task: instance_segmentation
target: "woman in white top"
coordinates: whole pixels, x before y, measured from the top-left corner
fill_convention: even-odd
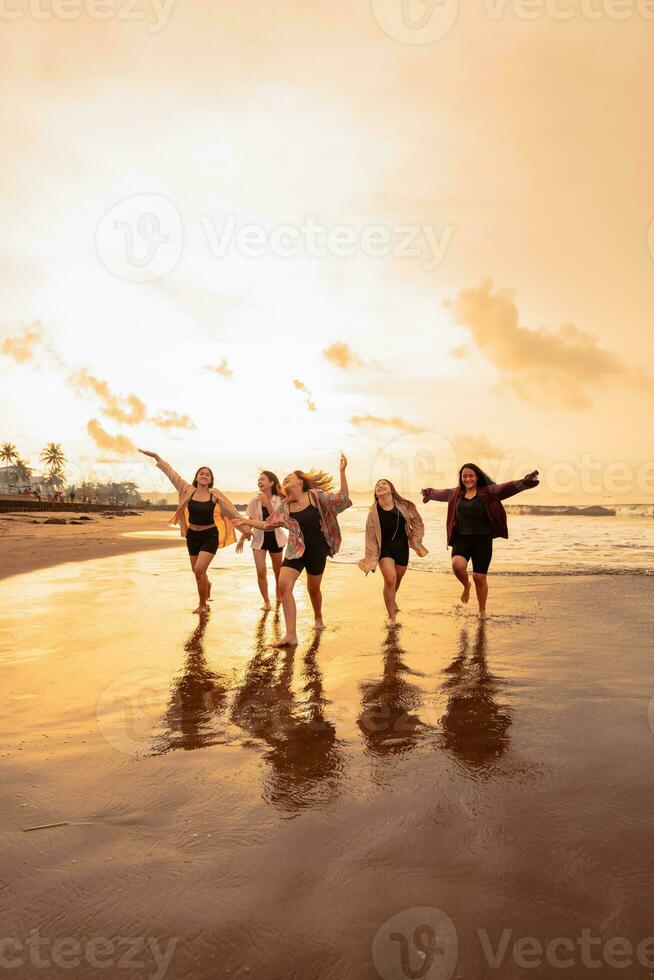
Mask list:
[[[283,528],[272,530],[253,529],[252,546],[259,588],[264,602],[263,609],[267,611],[271,608],[268,590],[266,562],[266,553],[269,552],[275,578],[277,590],[276,600],[280,601],[278,584],[284,549],[288,537]],[[250,501],[247,508],[247,517],[257,521],[266,521],[283,499],[283,490],[276,475],[270,471],[262,471],[258,481],[259,494]],[[235,550],[239,553],[243,551],[244,539],[241,538]]]

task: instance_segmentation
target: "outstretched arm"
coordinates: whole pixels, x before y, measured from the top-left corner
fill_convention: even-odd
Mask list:
[[[173,468],[156,453],[140,449],[139,452],[154,459],[158,468],[165,474],[178,492],[184,492],[185,489],[190,486]]]
[[[534,471],[528,474],[522,479],[499,484],[493,484],[488,487],[488,492],[499,497],[501,499],[506,499],[525,490],[534,488],[539,485],[538,475],[540,471]]]
[[[287,520],[288,512],[285,502],[281,501],[270,513],[266,521],[256,519],[250,516],[251,512],[248,508],[248,518],[244,523],[251,527],[266,531],[272,530],[279,527],[288,527]]]
[[[423,499],[423,503],[429,502],[430,500],[443,502],[447,502],[454,491],[454,488],[444,489],[425,488],[421,491]]]

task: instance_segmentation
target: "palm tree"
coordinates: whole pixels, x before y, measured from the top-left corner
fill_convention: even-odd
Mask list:
[[[51,489],[58,489],[65,485],[65,479],[62,470],[53,470],[51,469],[44,482]]]
[[[18,459],[20,457],[14,444],[6,443],[0,446],[0,458],[5,464],[5,469],[8,469],[9,465],[13,465]]]
[[[32,469],[25,460],[17,459],[16,463],[15,463],[17,483],[23,482],[25,483],[29,483],[32,475]]]
[[[46,485],[51,489],[60,489],[65,483],[63,469],[66,462],[66,458],[60,443],[51,442],[41,451],[40,458],[48,467],[49,471],[45,481]]]
[[[41,451],[40,458],[52,471],[62,471],[67,460],[60,444],[51,442]]]

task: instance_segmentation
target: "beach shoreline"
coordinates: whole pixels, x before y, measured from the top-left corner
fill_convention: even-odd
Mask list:
[[[117,513],[111,514],[87,514],[70,511],[56,513],[45,511],[40,512],[11,512],[0,515],[0,580],[50,567],[141,551],[166,548],[180,544],[180,533],[169,525],[172,512],[145,512],[132,517]],[[87,516],[92,519],[74,524],[68,522]],[[66,520],[65,524],[44,522],[53,519]]]

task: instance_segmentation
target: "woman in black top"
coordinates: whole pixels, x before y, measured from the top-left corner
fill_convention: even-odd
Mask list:
[[[164,460],[156,453],[141,448],[140,452],[156,461],[157,465],[173,484],[179,495],[179,505],[172,523],[179,523],[181,534],[185,537],[191,565],[195,578],[200,602],[194,612],[204,614],[209,610],[207,604],[211,591],[211,584],[207,575],[208,569],[218,549],[228,546],[235,542],[234,527],[249,538],[251,533],[248,527],[241,528],[243,521],[237,509],[214,485],[214,477],[211,468],[203,466],[197,470],[192,483],[188,483]]]
[[[381,532],[381,546],[379,558],[379,566],[384,582],[383,594],[391,625],[395,625],[398,608],[396,601],[396,596],[407,569],[409,558],[409,544],[405,518],[400,512],[395,501],[391,484],[386,480],[379,480],[375,488],[376,506]]]

